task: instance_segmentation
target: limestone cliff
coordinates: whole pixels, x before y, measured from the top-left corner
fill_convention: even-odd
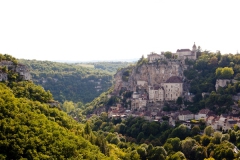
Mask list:
[[[171,59],[172,60],[157,61],[159,62],[151,63],[145,63],[141,65],[132,66],[130,67],[119,70],[115,75],[115,89],[114,87],[115,92],[119,92],[122,88],[124,88],[128,90],[135,91],[137,85],[137,81],[145,81],[147,82],[149,86],[154,86],[153,85],[162,83],[164,82],[172,76],[176,76],[183,77],[183,71],[185,66],[179,60],[175,60]]]

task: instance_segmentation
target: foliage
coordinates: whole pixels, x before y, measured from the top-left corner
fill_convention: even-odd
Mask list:
[[[14,95],[19,98],[27,98],[34,101],[44,102],[48,102],[53,99],[52,94],[51,95],[50,91],[46,91],[39,85],[35,85],[33,82],[29,81],[22,81],[18,82],[14,82],[8,83],[8,85],[12,90]]]
[[[164,56],[168,59],[171,59],[173,54],[169,51],[165,51],[167,52],[164,52]]]
[[[78,124],[64,113],[56,108],[49,108],[49,106],[36,101],[31,101],[25,98],[16,98],[10,89],[5,85],[1,83],[0,86],[0,131],[0,155],[8,159],[19,159],[23,158],[30,159],[64,159],[68,158],[85,159],[89,159],[96,158],[101,159],[106,158],[100,151],[98,147],[92,144],[80,135],[83,130],[81,125]]]
[[[101,92],[107,91],[107,90],[112,84],[112,73],[98,69],[90,68],[83,67],[78,64],[71,64],[55,62],[46,61],[28,60],[20,59],[19,62],[27,65],[30,69],[33,81],[38,84],[43,86],[46,90],[50,90],[53,95],[54,95],[54,99],[59,101],[63,103],[65,100],[72,101],[76,103],[80,101],[84,103],[91,102],[95,98],[101,94]]]
[[[207,51],[199,52],[198,60],[194,61],[188,62],[190,61],[186,59],[185,61],[189,66],[187,70],[184,70],[184,75],[186,78],[186,82],[190,87],[189,92],[194,95],[193,102],[188,102],[188,109],[194,112],[196,112],[204,108],[208,108],[214,111],[218,114],[225,113],[231,111],[231,106],[233,102],[232,96],[240,92],[238,85],[239,85],[239,82],[233,84],[231,83],[224,87],[220,87],[216,92],[215,86],[217,78],[224,79],[230,79],[234,77],[235,79],[239,79],[240,75],[240,64],[239,57],[240,59],[240,54],[234,54],[236,55],[228,54],[223,55],[219,52],[214,53]],[[203,92],[207,93],[207,96],[201,97]]]
[[[95,70],[96,69],[99,69],[105,71],[107,71],[113,74],[115,74],[117,70],[128,66],[134,64],[131,62],[91,62],[86,64],[90,64],[94,65]]]
[[[183,98],[182,97],[178,97],[176,101],[176,104],[181,105],[183,102]]]
[[[216,74],[217,78],[224,79],[228,79],[232,78],[232,77],[234,73],[233,69],[229,67],[226,67],[222,68],[220,67],[216,69]]]
[[[148,59],[146,58],[144,58],[143,54],[142,56],[137,62],[137,66],[140,66],[144,64],[148,63]]]
[[[16,64],[14,65],[18,64],[17,59],[14,57],[8,54],[1,54],[0,52],[0,62],[3,61],[10,61],[14,63],[12,64]]]

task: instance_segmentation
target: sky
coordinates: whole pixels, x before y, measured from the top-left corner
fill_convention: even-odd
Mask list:
[[[72,0],[68,1],[64,0],[43,0],[39,1],[33,0],[0,0],[0,53],[5,54],[9,54],[17,58],[44,60],[57,61],[55,60],[68,61],[110,61],[115,60],[138,59],[143,55],[146,57],[150,52],[160,53],[162,51],[170,51],[175,53],[177,49],[192,48],[194,42],[204,50],[208,50],[214,52],[219,50],[223,53],[235,53],[240,52],[240,0],[234,0],[229,1],[223,0],[117,0]]]

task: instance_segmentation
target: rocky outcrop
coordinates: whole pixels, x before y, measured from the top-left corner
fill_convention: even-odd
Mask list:
[[[151,86],[162,83],[166,82],[170,77],[175,76],[183,77],[183,71],[185,67],[180,61],[176,60],[165,60],[160,62],[152,63],[146,63],[139,66],[125,68],[121,70],[118,71],[115,75],[115,89],[114,87],[115,92],[119,92],[123,88],[127,90],[136,91],[137,83],[137,81],[144,81],[148,82],[148,85]]]
[[[22,64],[17,64],[11,61],[2,60],[4,61],[0,61],[0,81],[7,81],[8,79],[8,71],[10,71],[18,73],[20,79],[23,80],[31,80],[31,76],[30,71],[27,66],[26,66]]]

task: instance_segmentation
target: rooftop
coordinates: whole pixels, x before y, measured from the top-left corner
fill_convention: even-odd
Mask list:
[[[177,52],[181,52],[192,51],[190,49],[178,49]]]
[[[210,110],[208,109],[201,109],[199,112],[199,114],[208,114]]]
[[[166,82],[167,83],[183,83],[181,78],[177,76],[173,76],[169,78]]]
[[[182,111],[181,110],[180,115],[185,115],[194,114],[188,110],[184,110],[186,111]]]

